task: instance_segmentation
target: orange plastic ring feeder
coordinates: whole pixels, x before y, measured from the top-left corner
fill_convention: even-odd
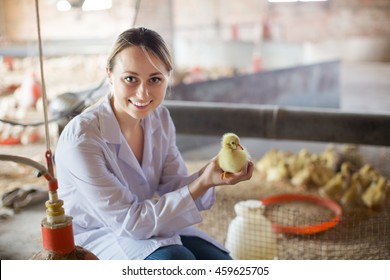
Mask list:
[[[336,226],[339,222],[341,218],[342,214],[342,210],[341,206],[334,201],[329,199],[324,198],[311,195],[297,194],[281,194],[283,195],[278,195],[264,198],[260,200],[265,206],[279,203],[295,201],[301,201],[308,202],[319,205],[323,206],[331,210],[335,215],[334,217],[327,221],[320,223],[311,225],[303,226],[290,226],[279,224],[272,224],[274,232],[279,233],[284,233],[302,235],[309,235],[314,234],[325,231]]]

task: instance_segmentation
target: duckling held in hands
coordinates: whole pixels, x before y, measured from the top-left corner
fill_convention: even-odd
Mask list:
[[[228,173],[235,173],[241,171],[245,167],[247,163],[250,159],[250,156],[248,152],[240,143],[240,139],[236,134],[232,133],[227,133],[222,136],[221,149],[218,155],[218,162],[219,166],[222,170],[221,178],[224,179],[228,176]]]

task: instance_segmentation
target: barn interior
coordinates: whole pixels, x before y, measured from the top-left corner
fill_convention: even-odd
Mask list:
[[[228,247],[236,259],[390,259],[390,0],[324,0],[320,1],[222,0],[162,0],[158,1],[146,0],[67,0],[0,0],[0,236],[0,260],[27,260],[42,250],[41,221],[45,216],[48,187],[47,179],[37,176],[36,167],[15,157],[23,157],[47,167],[47,150],[55,152],[59,135],[68,121],[109,91],[106,76],[106,57],[116,37],[124,30],[134,26],[142,26],[156,30],[165,38],[173,54],[174,72],[164,104],[169,110],[177,130],[177,143],[190,173],[197,171],[219,152],[222,133],[231,131],[238,134],[244,147],[250,152],[255,169],[252,179],[234,186],[216,186],[217,200],[211,209],[202,213],[203,221],[197,226]],[[240,231],[236,204],[253,200],[262,201],[264,208],[245,217],[247,230]],[[360,178],[358,187],[352,183]]]

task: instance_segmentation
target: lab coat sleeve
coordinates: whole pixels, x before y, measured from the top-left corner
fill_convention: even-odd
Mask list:
[[[82,136],[70,140],[62,139],[56,153],[56,158],[59,182],[66,177],[65,181],[72,177],[72,183],[76,190],[77,196],[81,196],[81,211],[85,211],[102,225],[108,227],[121,236],[129,236],[135,239],[147,239],[153,236],[171,236],[178,230],[200,222],[201,216],[187,188],[179,188],[173,191],[165,193],[158,201],[148,200],[138,202],[127,186],[123,184],[107,165],[109,153],[105,152],[103,146],[94,139],[88,139]]]
[[[198,171],[190,176],[187,175],[187,169],[184,161],[179,150],[176,144],[176,135],[175,128],[173,122],[170,117],[168,118],[167,127],[168,148],[167,152],[160,181],[160,185],[158,191],[160,195],[170,192],[179,188],[186,187],[197,178],[199,177]],[[216,198],[215,189],[216,188],[212,187],[202,196],[194,201],[199,211],[210,209],[215,202]]]

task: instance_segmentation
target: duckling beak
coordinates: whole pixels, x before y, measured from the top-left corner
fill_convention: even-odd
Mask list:
[[[242,149],[240,150],[244,150],[244,148],[239,144],[237,144],[237,148]]]

